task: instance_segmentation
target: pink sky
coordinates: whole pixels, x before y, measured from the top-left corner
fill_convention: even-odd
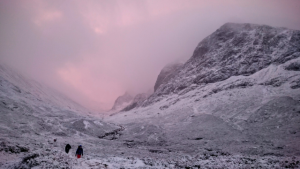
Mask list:
[[[98,111],[110,109],[115,99],[127,91],[135,94],[152,90],[158,74],[165,65],[172,62],[183,62],[190,58],[196,45],[205,37],[213,32],[226,22],[234,22],[263,24],[280,27],[286,27],[300,30],[300,0],[294,0],[152,0],[111,0],[69,1],[53,0],[49,1],[39,0],[14,1],[8,0],[1,0],[0,5],[0,61],[17,69],[27,75],[60,91],[89,109]]]

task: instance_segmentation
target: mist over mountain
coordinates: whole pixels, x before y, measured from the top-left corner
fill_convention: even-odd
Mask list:
[[[160,99],[160,95],[167,95],[171,93],[187,92],[197,85],[201,85],[218,82],[229,78],[233,76],[237,76],[241,75],[248,76],[272,64],[275,65],[282,64],[292,59],[299,57],[300,48],[299,39],[300,38],[299,31],[282,28],[276,28],[264,25],[228,23],[219,28],[219,29],[199,43],[195,50],[193,55],[183,66],[168,82],[160,86],[145,105],[147,105]]]
[[[115,112],[102,118],[82,114],[87,110],[74,102],[38,83],[34,83],[5,68],[1,68],[0,108],[1,112],[0,139],[0,168],[7,168],[158,168],[300,168],[300,127],[300,31],[263,25],[231,23],[226,23],[199,43],[190,59],[184,64],[167,65],[158,75],[154,88],[155,92],[151,95],[143,93],[133,96],[127,93],[117,98],[111,110]],[[78,145],[83,145],[85,154],[82,159],[74,159],[74,153]],[[71,154],[63,153],[64,147],[68,143],[72,144]]]
[[[143,104],[143,103],[149,96],[149,94],[145,93],[140,93],[142,94],[137,94],[132,101],[131,104],[130,104],[121,110],[122,111],[128,111]]]
[[[115,102],[111,110],[108,111],[104,114],[112,116],[116,114],[124,111],[128,111],[135,108],[136,107],[138,107],[142,105],[150,95],[150,92],[137,94],[133,97],[127,92],[123,95],[118,97]]]
[[[175,64],[170,64],[165,66],[161,71],[157,78],[156,83],[155,81],[154,91],[156,91],[160,85],[161,85],[168,82],[176,73],[176,70],[180,68],[183,64],[179,63],[173,63]]]
[[[58,92],[44,85],[25,77],[19,73],[4,65],[0,65],[0,168],[31,168],[37,166],[40,168],[49,168],[66,167],[71,165],[72,161],[69,156],[62,156],[57,164],[55,158],[61,156],[61,151],[68,142],[71,146],[82,144],[82,138],[97,138],[108,132],[116,130],[119,126],[105,123],[99,118],[91,116],[92,113],[85,108]],[[34,161],[35,157],[39,162]],[[52,141],[56,138],[57,142]],[[53,158],[53,160],[48,160]]]
[[[121,110],[127,106],[131,103],[134,97],[130,95],[130,94],[126,92],[124,95],[118,97],[115,102],[112,108],[113,111],[117,111]]]
[[[0,65],[1,85],[1,95],[4,103],[7,98],[9,98],[15,102],[20,102],[24,104],[36,105],[37,106],[45,105],[45,106],[49,105],[59,107],[64,107],[79,114],[89,114],[90,112],[85,108],[59,92],[42,84],[37,82],[38,81],[31,80],[27,78],[5,65]]]
[[[257,156],[270,158],[271,162],[266,168],[271,168],[282,165],[272,160],[284,157],[299,156],[300,91],[299,87],[300,77],[299,67],[300,63],[300,31],[283,28],[276,28],[264,25],[227,23],[199,43],[194,52],[193,56],[182,66],[167,80],[163,82],[151,96],[139,107],[138,106],[127,112],[121,112],[105,119],[109,121],[120,124],[126,128],[119,140],[130,140],[130,147],[135,148],[142,146],[156,147],[155,151],[164,154],[172,154],[172,152],[184,152],[188,154],[211,154],[204,158],[210,159],[213,155],[214,160],[226,157],[222,154],[242,154],[254,160],[245,166],[257,166]],[[197,162],[192,160],[189,164],[180,166],[197,166]],[[222,163],[223,167],[228,168],[227,164]],[[205,166],[211,166],[210,160]],[[219,166],[220,163],[213,163]]]

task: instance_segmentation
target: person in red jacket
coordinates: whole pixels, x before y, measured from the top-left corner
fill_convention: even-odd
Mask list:
[[[79,146],[78,147],[78,148],[76,152],[75,156],[77,156],[77,158],[81,158],[82,155],[83,157],[83,150],[81,145]]]

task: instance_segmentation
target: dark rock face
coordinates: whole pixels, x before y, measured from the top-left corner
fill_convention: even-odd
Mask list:
[[[106,133],[99,136],[98,137],[98,138],[103,139],[113,140],[117,139],[122,135],[121,133],[125,128],[124,129],[121,125],[120,128],[114,130],[109,132],[106,132]]]
[[[290,64],[284,69],[291,71],[300,71],[300,62],[295,62]]]
[[[274,28],[266,25],[244,24],[227,23],[221,27],[212,34],[199,43],[194,52],[193,55],[182,67],[172,74],[167,83],[160,83],[160,85],[156,85],[155,92],[142,106],[146,106],[151,104],[160,100],[162,95],[167,95],[171,93],[177,93],[182,90],[188,88],[193,84],[198,85],[213,83],[227,79],[232,76],[242,75],[247,76],[252,74],[272,64],[282,64],[292,59],[300,57],[300,31],[283,28]],[[286,68],[290,70],[298,71],[299,65],[292,65]]]
[[[133,109],[139,105],[135,102],[131,104],[126,107],[122,110],[120,111],[128,111]]]
[[[31,154],[31,155],[24,157],[21,163],[15,168],[23,168],[25,169],[34,167],[39,165],[39,163],[35,160],[38,156],[39,158],[39,154]]]
[[[27,147],[22,146],[18,145],[12,145],[3,141],[0,144],[0,152],[3,151],[17,154],[23,152],[28,152],[29,150],[29,148]]]
[[[178,63],[174,64],[172,64],[168,65],[163,68],[158,76],[154,87],[154,91],[156,91],[160,85],[165,84],[175,75],[176,70],[177,70],[184,64]]]
[[[290,87],[293,89],[297,89],[300,88],[300,79],[298,79],[292,82]]]
[[[118,97],[115,102],[112,108],[112,110],[120,110],[127,106],[132,102],[133,98],[130,94],[126,92],[124,95]]]

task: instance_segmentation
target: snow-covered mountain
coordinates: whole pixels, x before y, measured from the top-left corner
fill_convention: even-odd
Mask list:
[[[134,98],[135,97],[131,96],[128,92],[124,92],[126,93],[124,94],[121,96],[120,96],[116,99],[114,104],[111,110],[116,112],[121,110],[127,106],[131,104]]]
[[[86,114],[90,112],[85,108],[80,105],[57,91],[39,83],[33,80],[26,78],[19,73],[4,65],[0,65],[0,76],[2,84],[1,91],[1,97],[11,97],[17,102],[22,102],[27,103],[30,105],[50,105],[59,107],[60,106],[75,112]]]
[[[167,84],[160,85],[156,91],[144,105],[146,106],[161,99],[165,95],[190,90],[196,86],[213,83],[227,79],[233,76],[243,75],[248,76],[272,64],[274,65],[282,64],[292,59],[299,57],[300,53],[300,34],[298,30],[292,30],[284,28],[274,28],[266,25],[244,24],[227,23],[221,27],[212,34],[200,42],[196,48],[193,55],[172,78],[168,82]]]
[[[105,119],[105,120],[120,124],[126,128],[122,133],[120,140],[131,140],[126,144],[130,147],[135,148],[142,146],[151,147],[154,152],[162,154],[175,154],[180,151],[189,154],[210,154],[208,158],[212,156],[219,156],[212,161],[224,159],[224,154],[242,154],[243,157],[248,156],[254,161],[245,166],[256,168],[257,160],[266,157],[275,158],[279,161],[292,156],[299,159],[300,135],[300,84],[300,31],[283,28],[276,28],[264,25],[227,23],[199,43],[195,50],[193,55],[166,83],[162,83],[157,89],[141,106]],[[194,160],[190,165],[182,165],[183,168],[187,166],[198,166]],[[270,164],[265,168],[271,168],[282,164]],[[222,162],[223,167],[228,168],[227,163]],[[243,167],[231,164],[237,168]]]
[[[154,88],[154,91],[156,91],[160,85],[161,86],[163,84],[167,83],[176,73],[176,69],[177,70],[184,64],[178,63],[174,63],[172,64],[166,65],[161,71],[157,78]]]
[[[300,154],[300,71],[300,31],[283,28],[275,28],[263,25],[228,23],[200,42],[196,48],[192,57],[183,65],[161,72],[155,92],[150,97],[146,95],[126,96],[117,99],[115,109],[125,110],[102,120],[94,117],[81,115],[84,108],[54,92],[48,92],[47,87],[40,87],[14,73],[2,68],[0,87],[0,168],[138,168],[274,168],[299,168]],[[82,159],[75,159],[74,152],[79,144],[83,145],[84,155]],[[66,142],[72,145],[71,154],[63,153]],[[57,141],[53,142],[54,137]]]
[[[143,103],[149,96],[149,94],[145,93],[140,93],[142,94],[137,94],[132,101],[131,104],[130,104],[120,111],[128,111],[136,107],[138,107],[143,104]]]
[[[98,140],[102,136],[120,128],[119,126],[106,123],[99,119],[89,116],[88,110],[69,99],[65,96],[37,82],[28,79],[16,72],[6,66],[0,65],[0,168],[30,168],[36,166],[43,168],[56,168],[56,166],[62,167],[71,166],[64,163],[67,161],[72,162],[72,159],[62,153],[66,144],[68,143],[75,147],[77,145],[86,143],[85,139],[90,140]],[[59,155],[60,161],[54,158]],[[52,141],[57,138],[57,142]]]
[[[127,93],[125,93],[125,94],[117,98],[113,107],[110,111],[106,112],[109,116],[113,116],[116,114],[126,111],[128,111],[137,107],[141,106],[149,96],[151,94],[147,93],[142,93],[138,94],[132,98],[132,96]]]
[[[112,108],[108,113],[111,116],[123,111],[128,111],[141,106],[147,100],[150,95],[149,92],[145,93],[140,93],[133,97],[129,94],[127,92],[123,95],[118,97],[115,102]],[[181,63],[173,63],[165,66],[161,71],[158,76],[154,87],[154,91],[156,91],[159,86],[166,83],[175,75],[177,70],[184,64]]]

